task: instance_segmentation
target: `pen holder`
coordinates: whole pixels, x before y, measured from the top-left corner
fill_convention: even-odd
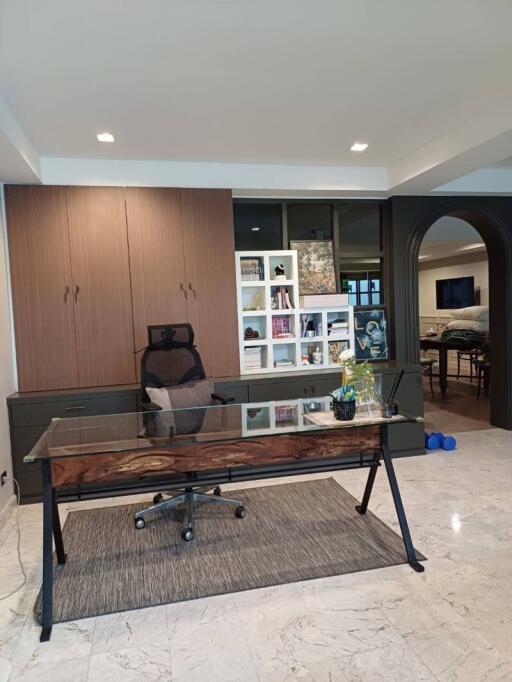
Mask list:
[[[334,416],[338,420],[345,421],[349,421],[353,419],[355,415],[356,411],[356,400],[344,401],[339,401],[333,398],[331,402],[331,406]]]
[[[394,410],[394,405],[393,401],[388,403],[384,403],[382,406],[382,417],[385,418],[392,418],[395,413]]]

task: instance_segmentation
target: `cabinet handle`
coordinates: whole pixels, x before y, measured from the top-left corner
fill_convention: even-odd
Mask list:
[[[188,295],[183,282],[181,282],[180,285],[180,290],[183,292],[186,299],[188,298]]]
[[[308,395],[309,391],[309,386],[305,385],[307,386],[304,386],[304,394],[307,395]]]
[[[315,387],[312,385],[310,388],[310,390],[311,394],[315,394]]]
[[[65,408],[65,411],[80,411],[85,410],[85,405],[81,405],[79,406],[70,406]]]
[[[78,299],[79,289],[79,285],[76,285],[75,288],[75,293],[74,297],[76,303]]]
[[[66,284],[64,295],[64,303],[67,303],[68,299],[68,296],[70,291],[70,287],[67,285]]]
[[[196,298],[196,291],[192,286],[190,281],[188,284],[188,288],[193,294],[194,298]]]

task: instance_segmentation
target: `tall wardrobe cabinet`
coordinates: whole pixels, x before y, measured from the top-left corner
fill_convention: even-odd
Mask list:
[[[127,235],[123,187],[97,187],[8,186],[5,189],[19,391],[32,391],[131,383],[135,381],[135,367]]]
[[[135,345],[138,352],[147,344],[147,325],[175,322],[191,322],[195,333],[195,341],[208,375],[218,377],[239,375],[234,257],[234,236],[231,192],[227,190],[152,188],[126,188],[126,203],[133,302]]]

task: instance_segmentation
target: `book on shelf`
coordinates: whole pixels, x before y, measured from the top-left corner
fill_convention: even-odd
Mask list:
[[[280,287],[274,295],[273,297],[275,304],[275,309],[283,310],[284,309],[293,309],[293,304],[288,291],[287,287]]]
[[[241,279],[244,281],[260,281],[264,280],[263,261],[259,258],[251,258],[247,257],[240,259],[240,263]]]

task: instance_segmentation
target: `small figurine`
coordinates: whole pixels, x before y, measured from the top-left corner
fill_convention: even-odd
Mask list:
[[[244,338],[245,340],[258,339],[259,337],[259,333],[258,331],[251,328],[252,327],[247,327],[244,332]]]
[[[279,264],[281,265],[277,265],[274,269],[274,273],[275,273],[274,279],[279,280],[285,280],[286,278],[285,273],[285,269],[283,264]]]

